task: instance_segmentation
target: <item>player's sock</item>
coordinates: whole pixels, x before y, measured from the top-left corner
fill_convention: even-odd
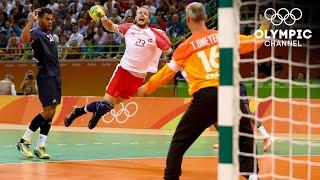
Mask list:
[[[106,101],[96,101],[94,102],[93,102],[85,106],[84,110],[87,112],[96,112],[98,116],[102,116],[113,109],[114,108],[113,104],[110,103]]]
[[[39,134],[38,143],[37,144],[37,148],[41,147],[45,147],[46,139],[47,141],[47,136],[42,134]]]
[[[253,174],[249,176],[248,180],[258,180],[258,178],[257,174]]]
[[[265,129],[263,125],[258,128],[258,129],[260,133],[263,137],[263,139],[266,139],[270,137],[270,136]]]
[[[20,143],[24,143],[26,141],[30,142],[31,140],[31,138],[34,133],[34,131],[33,131],[28,128],[25,132],[21,139],[20,138]]]
[[[31,139],[31,138],[33,134],[41,125],[45,120],[40,113],[38,115],[34,117],[34,118],[31,122],[28,129],[26,131],[22,137],[20,141],[20,143],[23,143],[25,141],[29,141],[30,143]]]
[[[52,119],[48,119],[50,120],[46,120],[46,122],[41,125],[40,128],[40,132],[37,146],[40,147],[44,147],[45,145],[45,141],[46,143],[47,136],[49,132],[51,127]]]

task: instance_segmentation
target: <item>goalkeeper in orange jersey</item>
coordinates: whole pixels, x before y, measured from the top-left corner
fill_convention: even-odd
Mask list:
[[[206,29],[205,22],[207,18],[203,4],[195,2],[190,4],[186,8],[186,20],[189,28],[192,34],[188,39],[178,46],[173,55],[172,60],[168,63],[159,71],[150,78],[148,82],[139,89],[138,93],[139,97],[153,92],[157,89],[172,80],[177,71],[181,71],[189,85],[189,92],[193,97],[190,105],[184,114],[176,129],[172,139],[167,157],[164,175],[164,179],[169,180],[173,180],[178,179],[181,174],[181,167],[183,155],[192,144],[202,133],[205,129],[217,122],[218,106],[217,102],[220,71],[219,73],[218,32],[213,29]],[[240,172],[248,172],[256,176],[254,164],[254,158],[242,157],[246,159],[246,163],[240,163]],[[240,43],[239,52],[243,54],[254,50],[254,43],[245,41],[247,42]],[[238,144],[249,144],[244,152],[253,153],[254,139],[249,138],[250,143],[242,141]],[[239,40],[254,40],[254,35],[247,36],[241,35]],[[260,27],[261,30],[268,30],[269,24],[264,23]]]

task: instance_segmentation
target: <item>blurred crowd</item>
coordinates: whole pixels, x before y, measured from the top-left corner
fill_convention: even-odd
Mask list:
[[[62,60],[71,59],[86,59],[109,58],[119,58],[124,50],[124,39],[118,34],[105,31],[99,23],[92,20],[87,13],[91,6],[98,4],[103,5],[107,11],[106,15],[116,24],[133,22],[138,8],[144,5],[149,6],[151,10],[150,22],[150,26],[164,30],[168,35],[173,43],[176,44],[184,39],[188,31],[185,20],[185,6],[195,0],[107,0],[15,0],[0,0],[0,59],[11,60],[28,59],[32,59],[32,53],[29,46],[21,43],[19,39],[23,28],[27,21],[31,16],[33,10],[40,7],[48,7],[53,11],[54,21],[54,29],[53,27],[54,38],[58,45],[60,54]],[[209,18],[214,14],[215,6],[214,0],[200,0],[205,6]]]

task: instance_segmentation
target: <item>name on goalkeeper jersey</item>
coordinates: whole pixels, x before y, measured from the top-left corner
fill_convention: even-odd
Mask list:
[[[211,35],[198,39],[194,41],[191,41],[191,44],[194,50],[196,50],[206,46],[211,46],[215,45],[218,41],[216,35],[217,34],[211,34]]]

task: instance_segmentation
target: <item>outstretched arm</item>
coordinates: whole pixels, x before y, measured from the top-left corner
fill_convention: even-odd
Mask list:
[[[159,88],[165,85],[173,79],[177,71],[178,73],[179,69],[174,60],[171,60],[170,63],[168,63],[160,69],[157,73],[152,76],[151,77],[147,83],[140,87],[140,88],[138,91],[138,96],[143,96],[146,94],[150,94],[157,90]]]
[[[254,40],[257,38],[253,35],[240,35],[240,43],[239,50],[240,54],[245,54],[247,53],[255,50],[255,45]],[[262,25],[261,23],[259,30],[264,33],[263,36],[264,38],[265,36],[265,35],[268,31],[270,26],[270,22],[269,22],[264,18],[260,21],[262,21]],[[264,39],[259,39],[261,40],[257,42],[256,47],[258,50],[261,47],[264,41]],[[257,40],[259,40],[258,38]]]

